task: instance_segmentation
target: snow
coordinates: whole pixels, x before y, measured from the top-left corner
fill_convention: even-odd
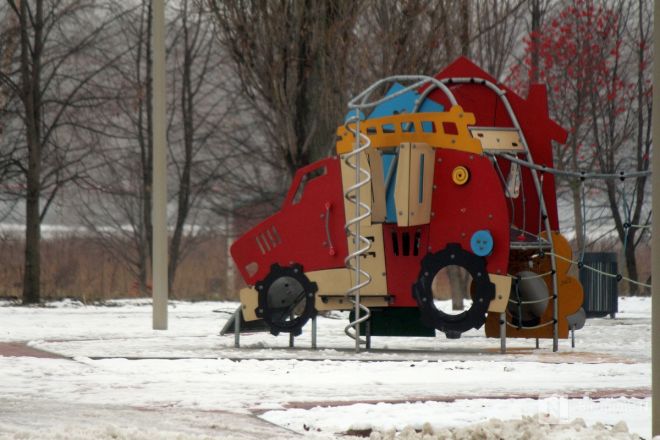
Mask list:
[[[309,410],[297,409],[269,411],[262,415],[264,419],[300,432],[321,430],[323,432],[344,432],[355,430],[403,431],[407,426],[417,430],[423,430],[425,425],[437,432],[450,428],[473,428],[475,424],[487,424],[493,420],[526,419],[536,419],[537,424],[564,427],[570,427],[577,418],[591,426],[606,420],[614,426],[619,420],[626,420],[628,425],[639,427],[647,423],[650,410],[650,403],[648,399],[590,399],[586,397],[579,399],[564,399],[558,396],[549,396],[538,400],[531,399],[460,399],[453,402],[423,402],[392,404],[384,403],[326,407],[315,407]],[[510,434],[502,438],[513,438]]]
[[[394,428],[400,438],[423,438],[413,430],[432,429],[436,438],[470,438],[485,429],[494,434],[534,429],[555,438],[635,438],[631,433],[650,438],[650,298],[620,298],[617,319],[592,319],[577,335],[577,347],[572,349],[569,341],[561,341],[559,354],[551,352],[551,341],[541,341],[541,349],[536,349],[532,340],[508,340],[509,354],[499,354],[499,340],[485,338],[482,331],[470,331],[459,340],[436,338],[373,338],[373,352],[354,354],[352,341],[344,335],[345,312],[318,318],[318,350],[311,350],[308,330],[296,340],[296,348],[288,349],[288,337],[259,333],[241,336],[241,349],[234,348],[234,335],[218,336],[219,331],[238,304],[210,302],[170,302],[168,331],[151,330],[151,308],[149,300],[114,301],[105,305],[87,305],[74,301],[51,303],[46,307],[19,307],[9,302],[0,302],[0,342],[23,342],[32,347],[66,356],[62,358],[0,357],[0,438],[148,438],[185,439],[214,438],[222,433],[227,438],[287,438],[297,433],[326,439],[356,429],[372,430],[372,438],[390,438]],[[22,409],[48,415],[41,424],[29,424]],[[620,420],[626,423],[630,432],[616,428]]]

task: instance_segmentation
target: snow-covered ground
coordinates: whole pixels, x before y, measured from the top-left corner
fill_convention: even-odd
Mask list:
[[[87,306],[71,301],[51,304],[47,307],[17,307],[9,303],[0,303],[0,342],[23,342],[33,348],[61,354],[64,358],[0,357],[0,438],[289,438],[300,433],[310,437],[333,438],[340,433],[365,434],[373,430],[373,438],[388,438],[395,431],[415,439],[414,429],[436,432],[437,438],[472,438],[466,433],[490,432],[508,438],[505,432],[524,432],[531,429],[544,434],[538,437],[579,438],[634,438],[619,421],[624,421],[631,432],[650,439],[650,299],[621,297],[617,319],[592,319],[577,335],[577,347],[572,349],[569,341],[561,341],[559,354],[551,352],[551,341],[541,341],[541,349],[536,349],[532,340],[508,340],[509,354],[499,354],[499,340],[485,338],[482,331],[470,331],[459,340],[436,338],[373,338],[373,352],[354,354],[352,341],[343,334],[347,315],[339,313],[318,319],[318,351],[310,350],[309,325],[290,350],[287,337],[260,333],[241,336],[242,349],[235,349],[233,335],[217,335],[236,303],[171,303],[169,331],[151,331],[151,308],[148,300],[117,301],[105,306]],[[516,420],[500,425],[488,419]]]

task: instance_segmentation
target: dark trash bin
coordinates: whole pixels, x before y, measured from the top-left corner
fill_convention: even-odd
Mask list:
[[[609,277],[584,267],[579,270],[579,278],[584,290],[584,298],[583,307],[586,313],[587,317],[603,317],[609,314],[612,319],[618,311],[618,283],[614,277]],[[590,252],[584,254],[583,261],[584,265],[609,274],[618,274],[617,254],[612,252]]]

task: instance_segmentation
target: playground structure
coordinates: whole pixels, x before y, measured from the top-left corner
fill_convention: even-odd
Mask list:
[[[262,322],[274,335],[283,332],[296,336],[317,313],[333,310],[353,310],[345,333],[355,340],[357,350],[373,336],[434,336],[437,329],[450,338],[459,338],[462,333],[485,326],[486,337],[501,337],[503,351],[507,337],[553,339],[553,350],[558,350],[558,340],[584,325],[583,294],[579,281],[568,274],[572,259],[571,247],[559,231],[554,176],[544,170],[552,169],[552,141],[563,143],[567,133],[548,117],[545,86],[532,84],[526,100],[509,90],[464,57],[459,59],[435,76],[399,76],[378,81],[348,103],[351,110],[346,123],[337,129],[336,156],[307,165],[296,173],[281,210],[246,233],[232,245],[231,254],[248,287],[240,291],[240,316],[235,317],[237,337],[241,322]],[[473,282],[468,285],[471,307],[457,315],[438,310],[434,300],[442,287],[436,278],[451,265],[467,270]],[[384,97],[372,100],[372,95],[389,86]]]

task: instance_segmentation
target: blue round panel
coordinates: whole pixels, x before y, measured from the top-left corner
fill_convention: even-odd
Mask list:
[[[471,248],[474,254],[484,257],[489,255],[492,253],[494,245],[494,241],[491,233],[487,230],[479,230],[474,233],[471,238],[470,242]]]

